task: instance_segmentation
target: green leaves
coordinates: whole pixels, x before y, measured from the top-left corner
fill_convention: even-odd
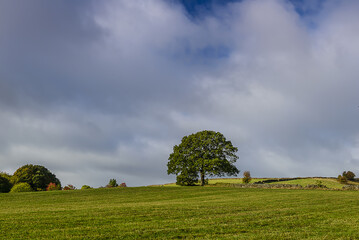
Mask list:
[[[204,186],[204,180],[206,175],[213,176],[222,176],[226,174],[230,176],[238,174],[239,170],[234,165],[238,158],[235,153],[239,150],[229,141],[228,142],[222,133],[206,130],[183,137],[180,144],[174,146],[173,151],[170,155],[168,165],[168,174],[177,174],[177,184],[186,185],[190,182],[196,181],[199,174],[201,177],[201,182]]]

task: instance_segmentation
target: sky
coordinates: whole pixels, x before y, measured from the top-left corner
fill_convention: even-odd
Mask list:
[[[138,186],[175,182],[175,175],[167,175],[167,161],[174,145],[179,144],[183,136],[203,130],[219,131],[239,149],[236,165],[241,172],[250,171],[253,177],[336,176],[346,169],[359,175],[359,24],[359,1],[353,0],[240,0],[197,0],[117,0],[94,1],[0,0],[0,171],[11,173],[24,164],[39,164],[45,166],[59,178],[63,185],[72,184],[79,188],[85,184],[96,187],[105,186],[112,177],[131,186]]]

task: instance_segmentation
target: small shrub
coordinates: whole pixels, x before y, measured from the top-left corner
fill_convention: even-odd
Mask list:
[[[355,176],[355,174],[351,171],[344,171],[342,174],[342,176],[346,177],[347,180],[354,180]]]
[[[127,187],[126,182],[125,184],[124,182],[120,184],[119,187]]]
[[[82,190],[87,189],[91,189],[93,188],[87,185],[83,185],[81,188]]]
[[[69,184],[62,189],[64,190],[74,190],[77,188],[71,184]]]
[[[60,185],[56,185],[56,183],[51,183],[53,182],[49,183],[46,189],[46,191],[60,190],[61,188],[61,186]]]
[[[247,184],[248,183],[252,180],[250,179],[252,179],[249,171],[245,171],[243,174],[243,180],[242,178],[243,183]]]
[[[341,175],[340,176],[339,174],[337,179],[339,183],[346,184],[348,181],[346,177]]]
[[[114,187],[118,187],[117,180],[115,179],[110,179],[110,180],[107,186],[105,186],[109,188]]]
[[[10,192],[12,193],[19,192],[32,192],[33,190],[30,185],[30,184],[23,182],[21,183],[19,183],[13,186]]]

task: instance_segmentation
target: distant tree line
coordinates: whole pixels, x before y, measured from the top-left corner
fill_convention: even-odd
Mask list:
[[[55,185],[59,188],[61,188],[61,184],[58,178],[46,168],[44,166],[28,164],[18,168],[12,176],[6,173],[0,173],[0,192],[8,192],[37,191],[42,191],[46,190],[49,184],[51,183]]]
[[[62,187],[59,179],[51,172],[44,166],[38,165],[27,164],[19,168],[15,171],[13,175],[7,174],[9,173],[0,172],[0,193],[15,192],[21,192],[42,191],[65,190],[74,190],[77,188],[71,184],[66,185],[65,187]],[[119,185],[115,179],[110,179],[109,184],[106,185],[106,187],[126,187],[126,183],[122,183]],[[83,185],[80,189],[91,189],[93,188],[87,185]]]

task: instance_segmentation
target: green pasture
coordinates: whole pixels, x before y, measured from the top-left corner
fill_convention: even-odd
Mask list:
[[[213,179],[209,179],[208,184],[211,185],[218,183],[234,183],[239,184],[243,183],[242,178],[215,178]],[[260,181],[268,179],[269,178],[252,178],[252,181],[251,179],[250,183],[254,183]],[[159,186],[172,187],[177,186],[179,186],[174,183],[167,183],[169,184],[160,185],[156,185]]]
[[[215,179],[209,179],[209,184],[224,183],[237,183],[239,184],[243,183],[242,178],[219,178]],[[267,179],[261,178],[252,178],[250,182],[250,183],[254,183],[260,181],[265,180]]]
[[[285,181],[269,183],[272,184],[278,184],[276,183],[285,184],[296,184],[300,185],[304,187],[308,185],[313,185],[317,184],[317,181],[321,181],[322,184],[329,188],[338,189],[342,189],[342,188],[344,185],[338,182],[337,179],[333,178],[305,178],[301,179],[298,179]],[[357,182],[349,181],[348,180],[348,184],[352,184],[356,185],[358,184]]]
[[[317,177],[319,178],[303,178],[284,181],[277,181],[269,183],[270,184],[297,184],[303,186],[301,187],[305,187],[308,185],[316,185],[319,181],[328,188],[337,189],[341,189],[344,185],[338,182],[337,179],[333,178],[323,178]],[[242,178],[217,178],[215,179],[209,179],[209,185],[212,185],[218,183],[230,183],[241,184],[243,183]],[[265,180],[271,179],[275,180],[279,178],[252,178],[251,182],[249,183],[253,183]],[[168,187],[178,186],[174,183],[169,183],[171,184],[168,184],[162,185]],[[359,182],[349,181],[348,180],[348,184],[359,185]]]
[[[341,239],[359,239],[359,191],[263,189],[248,189],[213,187],[140,187],[138,188],[118,188],[85,190],[0,194],[0,239],[185,239]]]

